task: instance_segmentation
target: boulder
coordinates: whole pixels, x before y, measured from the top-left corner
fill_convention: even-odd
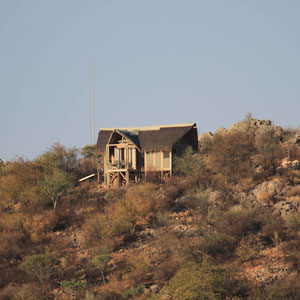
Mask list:
[[[286,194],[286,190],[287,190],[284,183],[278,180],[271,180],[273,181],[264,182],[256,187],[253,191],[254,196],[258,199],[256,200],[262,200],[267,197],[271,198],[280,196],[284,196]]]
[[[284,200],[279,202],[274,205],[274,210],[273,214],[284,218],[290,215],[291,213],[298,212],[300,211],[300,204],[299,202],[289,201]]]

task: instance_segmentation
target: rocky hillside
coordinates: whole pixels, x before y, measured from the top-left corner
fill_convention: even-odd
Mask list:
[[[193,153],[189,148],[184,157],[175,159],[177,175],[166,181],[161,181],[154,176],[150,181],[118,189],[105,189],[92,182],[73,187],[71,177],[74,181],[92,166],[90,157],[76,159],[75,150],[56,146],[33,161],[20,160],[1,164],[0,176],[0,299],[300,299],[300,130],[284,129],[267,121],[248,119],[227,129],[221,128],[213,134],[209,132],[199,136],[199,153]]]

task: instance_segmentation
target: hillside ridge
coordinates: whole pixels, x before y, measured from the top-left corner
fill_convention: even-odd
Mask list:
[[[148,181],[119,188],[103,188],[92,181],[77,185],[78,179],[88,174],[95,166],[92,152],[80,154],[77,149],[55,144],[50,150],[33,160],[18,160],[2,163],[0,169],[0,299],[300,299],[300,129],[285,129],[273,125],[271,121],[249,118],[226,129],[221,127],[215,133],[207,132],[199,135],[199,152],[188,149],[183,157],[175,157],[175,176],[162,181],[153,174]]]

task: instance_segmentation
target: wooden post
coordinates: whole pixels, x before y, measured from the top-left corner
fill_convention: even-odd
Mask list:
[[[108,188],[110,185],[110,173],[108,172],[107,171],[106,178],[107,183],[106,184]]]
[[[118,171],[117,176],[117,186],[120,187],[120,174]]]
[[[160,151],[161,157],[161,164],[160,168],[161,172],[161,179],[163,179],[163,151],[162,150]]]
[[[172,149],[171,149],[169,157],[170,159],[170,177],[172,177]]]
[[[129,171],[127,169],[126,174],[126,185],[129,185],[130,182],[129,177],[130,179],[129,175]]]
[[[144,165],[145,179],[146,181],[147,175],[147,155],[145,150],[144,153]]]

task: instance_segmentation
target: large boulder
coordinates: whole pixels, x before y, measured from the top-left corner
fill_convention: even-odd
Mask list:
[[[283,182],[279,180],[271,180],[273,181],[268,181],[264,182],[254,188],[253,193],[254,197],[255,196],[258,201],[267,202],[276,198],[280,198],[285,196],[286,194],[287,189],[284,182]]]

